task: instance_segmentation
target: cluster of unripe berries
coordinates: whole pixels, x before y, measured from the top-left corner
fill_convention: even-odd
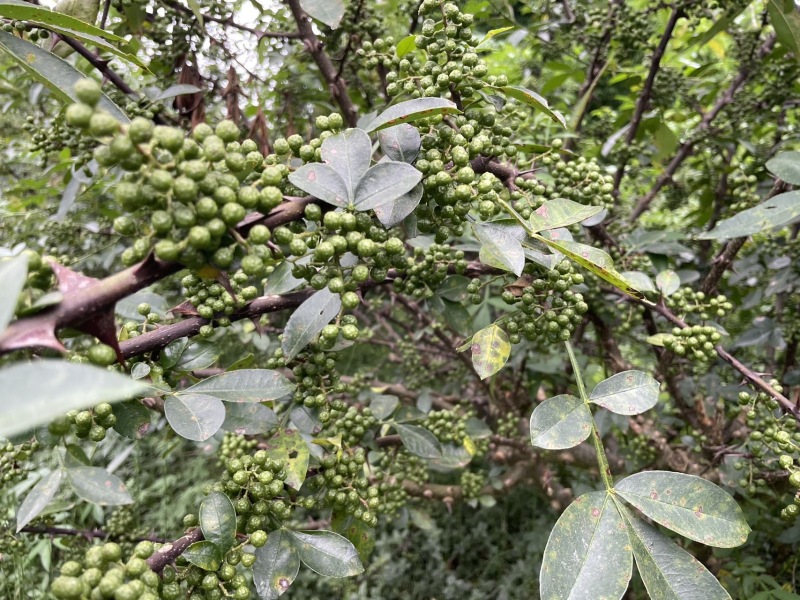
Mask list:
[[[119,544],[112,542],[90,547],[86,552],[82,561],[68,561],[61,566],[60,575],[53,580],[50,588],[53,596],[59,600],[157,600],[168,598],[162,592],[163,585],[167,585],[155,572],[150,569],[146,561],[154,553],[154,543],[145,541],[138,544],[127,561],[123,561],[123,551]]]
[[[338,399],[330,399],[332,394],[342,394],[348,391],[348,386],[342,382],[340,375],[336,369],[336,360],[328,353],[310,350],[299,354],[292,361],[292,371],[296,384],[296,388],[293,394],[293,401],[310,409],[318,409],[319,420],[324,424],[332,422],[345,407],[344,402]],[[269,368],[281,368],[277,365],[284,363],[281,351],[277,351],[275,356],[267,362]],[[319,340],[331,338],[335,340],[339,333],[338,326],[332,325],[338,329]],[[342,325],[342,329],[352,327],[356,325]]]
[[[48,429],[50,434],[61,437],[73,434],[80,439],[88,439],[94,442],[99,442],[105,439],[107,431],[117,423],[111,404],[103,403],[96,406],[91,410],[85,410],[81,411],[73,410],[69,412],[64,416],[56,419],[49,424]]]
[[[423,427],[432,433],[442,444],[450,444],[461,445],[467,435],[466,428],[466,424],[469,416],[465,414],[461,414],[455,410],[431,410],[420,424]]]
[[[523,338],[533,341],[543,337],[550,341],[564,341],[570,339],[572,333],[588,310],[588,306],[582,294],[571,291],[571,286],[583,283],[584,279],[583,275],[575,272],[570,261],[564,260],[554,269],[545,272],[539,267],[532,264],[526,265],[522,278],[505,289],[501,296],[504,303],[517,309],[502,318],[499,324],[508,333],[511,343],[518,344]],[[483,300],[478,292],[480,288],[480,280],[473,280],[468,288],[474,303],[478,304]]]
[[[613,189],[613,177],[603,173],[600,166],[595,159],[586,160],[583,156],[569,160],[561,160],[556,156],[547,155],[542,158],[542,163],[548,166],[553,179],[552,185],[536,184],[532,192],[538,196],[536,202],[540,205],[548,199],[565,198],[581,204],[610,207],[614,204]]]
[[[224,471],[218,483],[214,484],[213,489],[224,492],[232,498],[237,516],[237,530],[248,534],[265,529],[273,519],[281,523],[291,515],[291,505],[284,489],[284,484],[287,474],[282,462],[270,458],[265,450],[259,450],[251,454],[244,454],[241,458],[235,457],[224,459]]]
[[[366,462],[366,455],[363,448],[358,448],[353,451],[348,451],[327,455],[320,460],[319,475],[310,480],[310,489],[318,499],[317,505],[321,507],[331,507],[336,511],[343,511],[373,528],[377,523],[377,514],[382,504],[379,487],[370,484],[364,472],[364,466]]]
[[[29,470],[25,464],[30,460],[32,455],[39,447],[39,442],[35,440],[30,441],[19,444],[15,444],[8,440],[4,442],[0,439],[0,481],[6,489],[10,489],[13,485],[27,476]]]
[[[715,347],[721,338],[721,334],[712,326],[705,326],[695,325],[681,328],[676,326],[671,333],[663,339],[664,347],[679,356],[686,356],[703,364],[710,362],[716,357]]]
[[[230,288],[236,295],[232,295],[223,285],[213,280],[206,280],[193,274],[185,275],[181,281],[186,299],[191,303],[199,316],[209,320],[214,319],[215,323],[221,326],[230,326],[230,317],[238,309],[244,307],[246,303],[258,296],[258,290],[255,286],[247,285],[249,278],[245,273],[237,272],[230,278],[229,283]],[[207,324],[200,327],[199,336],[208,338],[213,332],[213,325]]]
[[[341,435],[342,443],[350,448],[360,443],[365,434],[376,426],[378,421],[369,407],[365,407],[360,410],[353,406],[348,407],[346,411],[343,410],[343,402],[340,409],[331,405],[330,416],[330,423],[327,429],[330,431],[331,436]]]
[[[696,291],[687,287],[682,287],[666,299],[667,305],[677,313],[683,315],[689,314],[695,315],[700,319],[704,321],[724,317],[733,309],[733,305],[724,295],[710,296],[701,291]]]
[[[445,280],[451,269],[457,274],[465,274],[468,264],[463,251],[454,249],[448,245],[431,244],[427,249],[415,248],[413,257],[406,257],[406,266],[401,276],[394,280],[394,289],[401,293],[423,299],[432,297],[440,286]]]

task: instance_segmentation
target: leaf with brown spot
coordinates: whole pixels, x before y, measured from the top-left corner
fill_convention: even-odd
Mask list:
[[[580,599],[585,600],[619,600],[626,591],[632,572],[632,554],[622,519],[608,492],[598,491],[579,496],[563,513],[552,530],[545,549],[540,575],[540,596],[542,600]]]
[[[253,580],[258,595],[261,600],[275,600],[288,590],[298,574],[300,563],[299,555],[286,530],[280,529],[269,533],[266,544],[255,551],[256,560],[253,566]]]
[[[729,548],[739,546],[747,540],[750,529],[736,501],[724,490],[711,482],[693,475],[662,471],[647,471],[630,476],[616,484],[615,489],[619,496],[634,506],[650,518],[673,531],[698,542],[715,547]]]

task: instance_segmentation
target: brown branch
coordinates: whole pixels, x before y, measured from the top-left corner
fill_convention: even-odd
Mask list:
[[[43,333],[56,331],[66,327],[76,327],[91,320],[115,306],[116,302],[182,269],[180,264],[160,262],[151,255],[145,261],[69,294],[56,306],[31,317],[20,319],[10,325],[0,336],[0,354],[16,349],[37,348]],[[303,199],[298,202],[285,202],[265,216],[255,213],[240,224],[239,228],[243,234],[256,223],[262,222],[271,228],[300,218],[308,199]]]
[[[724,273],[730,266],[738,253],[750,237],[740,237],[729,240],[717,256],[712,262],[711,268],[701,285],[701,289],[704,293],[709,294],[715,291],[718,283]],[[764,199],[765,200],[773,197],[787,189],[787,185],[780,180],[777,180],[770,192]]]
[[[200,528],[196,527],[174,542],[168,543],[160,548],[146,561],[150,569],[157,573],[159,573],[179,556],[192,544],[203,539],[203,534]]]
[[[330,58],[324,50],[322,42],[316,35],[309,19],[300,5],[299,0],[286,0],[297,25],[299,34],[308,50],[318,67],[322,76],[328,84],[333,98],[343,111],[345,120],[351,127],[355,127],[358,120],[358,112],[348,93],[347,85],[343,78],[339,76]]]
[[[641,120],[649,102],[652,93],[654,82],[660,67],[660,63],[675,29],[676,24],[682,13],[682,9],[677,5],[671,13],[660,41],[651,57],[650,68],[642,90],[637,101],[633,115],[631,119],[625,141],[627,147],[635,140]],[[614,195],[618,196],[621,182],[624,176],[628,159],[624,158],[617,168],[614,179]]]
[[[650,205],[662,188],[673,181],[673,177],[686,158],[693,153],[695,145],[710,128],[713,121],[722,111],[726,107],[733,102],[734,97],[751,75],[753,70],[753,64],[749,63],[742,66],[737,75],[732,81],[727,89],[710,110],[703,117],[700,123],[691,136],[681,145],[664,172],[657,179],[647,194],[640,199],[629,217],[629,222],[633,222],[648,209]],[[777,39],[774,34],[768,37],[762,45],[758,53],[758,58],[762,58],[771,51]]]

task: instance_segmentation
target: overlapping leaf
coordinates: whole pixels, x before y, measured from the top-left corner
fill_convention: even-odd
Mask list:
[[[133,501],[124,484],[119,478],[102,468],[86,466],[80,466],[66,470],[70,484],[79,497],[89,502],[105,506],[131,504]]]
[[[232,502],[226,494],[213,490],[201,503],[199,511],[199,523],[205,539],[217,545],[222,552],[226,552],[232,545],[235,539],[236,529],[236,512]]]
[[[293,313],[288,320],[284,330],[284,336],[282,344],[282,350],[287,361],[293,358],[311,341],[319,334],[322,330],[339,312],[341,308],[341,299],[339,295],[331,292],[326,288],[316,292],[301,304]]]
[[[61,101],[65,103],[78,102],[73,88],[77,81],[83,80],[85,76],[68,63],[60,58],[38,46],[4,31],[0,31],[0,47],[8,53],[16,63],[38,81],[44,85]],[[128,123],[130,119],[108,97],[102,94],[98,106],[113,116],[122,123]]]
[[[0,334],[5,329],[14,316],[18,302],[18,298],[26,281],[28,262],[25,255],[20,255],[13,258],[0,262],[0,289],[4,291],[0,296]]]
[[[63,472],[61,469],[57,469],[45,476],[30,490],[17,511],[16,518],[16,532],[18,533],[46,507],[50,503],[57,493],[61,483]]]
[[[264,447],[269,457],[284,463],[284,468],[287,474],[285,483],[295,490],[299,490],[307,474],[310,455],[308,445],[298,431],[293,429],[284,429],[279,431],[265,443]]]
[[[17,363],[0,370],[0,387],[3,391],[4,402],[0,402],[0,436],[7,437],[29,430],[38,425],[50,422],[67,411],[88,408],[102,402],[115,402],[146,393],[151,387],[121,374],[97,367],[58,360],[42,360],[34,363]]]
[[[351,128],[326,138],[320,147],[322,160],[342,179],[348,192],[348,200],[353,201],[356,186],[369,168],[371,160],[372,144],[366,132],[357,128]]]
[[[699,235],[699,239],[713,239],[720,240],[748,236],[786,226],[796,222],[800,216],[800,191],[791,191],[772,197],[753,207],[740,212],[734,216],[719,222],[712,230]]]
[[[351,542],[342,536],[331,531],[289,531],[288,534],[297,550],[301,561],[312,570],[320,575],[332,577],[349,577],[363,572],[364,570],[356,549]]]
[[[296,386],[284,375],[277,371],[265,369],[240,369],[242,370],[231,371],[210,377],[188,388],[183,392],[203,394],[216,397],[226,402],[261,402],[279,399],[293,391]]]
[[[473,334],[470,346],[473,365],[481,379],[485,379],[500,371],[510,356],[511,346],[508,336],[504,330],[495,323]]]
[[[433,433],[422,427],[414,425],[400,424],[396,424],[395,427],[403,444],[408,451],[417,456],[428,459],[435,459],[441,456],[442,448],[440,443]]]
[[[454,103],[443,98],[429,97],[431,98],[419,98],[399,103],[388,108],[371,122],[366,128],[366,132],[371,132],[440,114],[454,114],[460,112]]]
[[[599,206],[586,205],[562,198],[555,199],[547,201],[532,214],[529,221],[535,231],[540,231],[559,228],[581,222],[601,212],[603,208]]]
[[[354,200],[357,210],[365,211],[394,202],[410,192],[420,183],[422,176],[421,172],[409,164],[395,161],[388,161],[379,163],[371,167],[363,176],[356,187]]]
[[[727,548],[739,546],[746,541],[750,530],[736,501],[718,486],[702,478],[688,474],[660,471],[649,471],[632,475],[618,483],[614,488],[619,495],[656,522],[688,538],[710,546]]]
[[[711,573],[695,558],[653,527],[637,518],[630,510],[618,503],[617,506],[625,521],[638,571],[651,598],[662,600],[730,600],[730,596]]]
[[[481,244],[479,259],[485,264],[506,270],[520,276],[525,262],[525,255],[521,243],[503,228],[498,225],[473,223],[473,229],[477,238]]]
[[[345,182],[331,166],[324,163],[307,163],[289,175],[288,179],[296,187],[321,200],[338,207],[343,207],[347,206],[349,195]]]
[[[222,425],[225,419],[225,407],[221,400],[212,396],[194,393],[181,393],[167,397],[164,403],[164,410],[167,420],[176,433],[188,439],[196,441],[203,441],[214,435]]]

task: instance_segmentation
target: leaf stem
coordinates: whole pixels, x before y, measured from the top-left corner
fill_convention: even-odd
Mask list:
[[[566,348],[575,377],[580,397],[586,405],[592,415],[592,430],[591,434],[596,453],[600,473],[606,488],[610,492],[613,488],[613,480],[608,461],[599,431],[594,420],[589,399],[575,355],[570,341],[565,341]]]

